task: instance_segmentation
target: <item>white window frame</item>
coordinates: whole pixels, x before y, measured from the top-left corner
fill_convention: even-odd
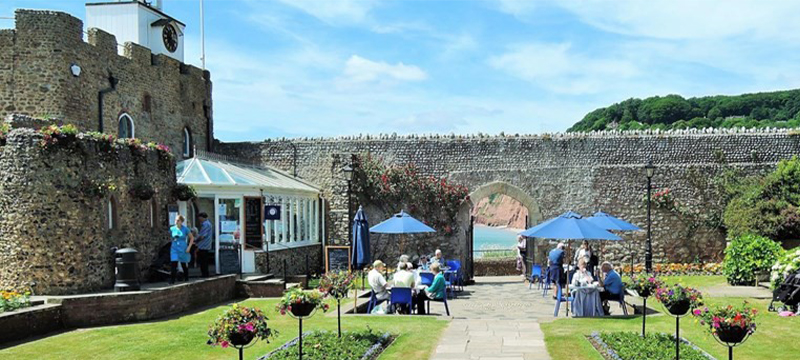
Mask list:
[[[123,113],[119,116],[118,120],[117,129],[118,133],[117,135],[119,138],[119,123],[124,120],[122,119],[126,117],[129,121],[130,127],[130,137],[128,138],[135,138],[135,123],[132,116],[127,113]]]
[[[191,156],[192,152],[192,135],[188,127],[184,127],[183,142],[183,156],[187,158]]]

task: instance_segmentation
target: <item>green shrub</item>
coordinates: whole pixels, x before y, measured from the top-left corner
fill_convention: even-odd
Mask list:
[[[772,266],[782,253],[783,251],[780,245],[776,242],[765,237],[749,234],[733,238],[730,244],[725,250],[725,258],[723,264],[723,272],[729,284],[736,285],[752,284],[755,280],[757,274],[770,271]]]
[[[671,360],[675,358],[675,341],[673,337],[669,335],[661,333],[648,333],[644,339],[638,333],[630,332],[605,332],[598,335],[610,348],[616,352],[619,358],[629,360]],[[687,360],[709,360],[701,351],[686,343],[681,343],[680,348],[680,358]]]

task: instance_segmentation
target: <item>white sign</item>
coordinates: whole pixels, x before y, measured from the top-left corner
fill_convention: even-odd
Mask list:
[[[227,205],[225,204],[219,204],[218,214],[221,216],[225,216],[227,213]]]
[[[222,221],[221,224],[220,231],[224,233],[231,233],[235,232],[238,228],[238,222],[236,221]]]

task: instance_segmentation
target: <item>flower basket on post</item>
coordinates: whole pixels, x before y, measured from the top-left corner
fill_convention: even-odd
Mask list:
[[[327,274],[326,274],[321,278],[319,286],[319,291],[326,295],[334,298],[337,302],[337,313],[338,337],[341,337],[341,320],[340,305],[341,299],[348,297],[348,292],[353,286],[353,280],[356,275],[352,272],[332,272]]]
[[[299,334],[298,341],[299,359],[302,359],[302,339],[303,335],[302,324],[303,319],[313,316],[316,309],[322,309],[324,313],[329,309],[329,305],[324,302],[323,294],[317,290],[313,290],[305,291],[298,287],[294,287],[287,290],[276,306],[281,315],[287,314],[299,320]]]
[[[700,320],[700,325],[707,325],[706,328],[719,343],[728,347],[728,356],[729,360],[733,360],[733,348],[745,342],[756,330],[756,324],[755,319],[757,314],[757,310],[753,308],[745,301],[742,305],[735,307],[731,305],[725,306],[718,306],[712,309],[707,308],[694,310],[693,315]]]
[[[269,342],[269,339],[278,333],[269,328],[267,322],[268,318],[263,313],[260,309],[249,307],[244,307],[234,303],[233,307],[218,317],[208,330],[209,339],[206,343],[213,346],[219,345],[224,348],[231,346],[239,350],[239,359],[243,360],[243,352],[244,348],[251,346],[259,339]]]
[[[197,196],[196,192],[194,188],[188,185],[182,184],[178,184],[173,188],[172,193],[173,197],[181,201],[188,201],[193,199]]]
[[[657,288],[655,294],[656,299],[661,303],[669,314],[676,318],[676,331],[675,335],[676,349],[676,360],[680,360],[680,352],[679,347],[680,343],[679,326],[679,320],[688,313],[690,309],[695,308],[702,305],[702,294],[693,288],[685,287],[679,284],[673,285],[663,285]]]
[[[657,279],[654,275],[646,273],[641,273],[630,278],[630,282],[627,287],[635,291],[643,299],[642,314],[642,336],[644,339],[646,332],[646,322],[647,310],[646,306],[647,298],[653,294],[656,290],[656,289],[662,285],[661,281]]]

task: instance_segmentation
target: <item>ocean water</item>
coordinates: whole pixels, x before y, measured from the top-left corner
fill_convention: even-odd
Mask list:
[[[475,225],[474,230],[474,250],[490,249],[504,249],[515,250],[517,241],[517,230],[502,228],[485,226]],[[482,253],[477,251],[474,251],[474,257],[481,257]]]

